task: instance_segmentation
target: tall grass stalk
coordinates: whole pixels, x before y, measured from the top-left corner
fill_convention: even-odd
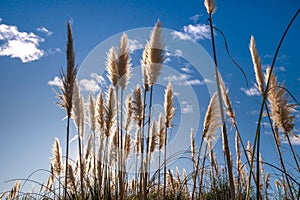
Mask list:
[[[62,69],[60,75],[61,75],[62,85],[60,88],[61,94],[57,94],[57,98],[61,101],[57,104],[66,110],[67,120],[66,135],[66,157],[65,164],[66,168],[68,166],[69,154],[69,143],[70,121],[72,108],[73,94],[73,90],[77,72],[77,68],[75,66],[75,55],[74,51],[73,42],[72,30],[70,22],[68,20],[67,25],[67,33],[68,31],[67,37],[66,52],[67,66],[67,70],[66,74]],[[67,197],[67,184],[68,170],[65,170],[64,196],[64,199],[68,198]]]
[[[164,60],[163,50],[162,35],[162,30],[160,21],[158,20],[150,35],[150,41],[148,42],[147,43],[143,54],[144,56],[142,61],[141,64],[144,65],[143,68],[146,69],[148,83],[146,83],[150,88],[150,96],[148,112],[148,128],[146,144],[146,167],[144,177],[144,182],[147,184],[144,184],[144,199],[148,198],[147,197],[147,191],[146,193],[147,188],[148,176],[149,168],[148,170],[149,162],[149,158],[150,136],[151,125],[152,107],[153,91],[153,87],[156,83],[162,67],[162,64]],[[146,86],[145,88],[145,95],[146,93]],[[144,101],[144,105],[146,105],[145,103]]]
[[[212,16],[216,9],[214,4],[214,0],[205,0],[205,4],[207,11],[209,15],[209,20],[211,36],[212,45],[215,68],[215,73],[217,85],[218,99],[219,99],[220,113],[222,121],[222,135],[224,151],[225,156],[227,164],[227,170],[229,178],[230,188],[231,198],[235,200],[235,193],[234,182],[232,166],[230,160],[230,152],[229,148],[227,131],[223,107],[223,101],[222,101],[220,84],[218,66],[216,54],[216,50],[214,36],[214,32],[213,25]]]
[[[169,82],[165,92],[164,111],[165,109],[165,128],[164,147],[164,183],[163,196],[165,200],[166,198],[166,174],[167,176],[166,167],[166,161],[167,155],[166,157],[167,151],[166,147],[167,143],[167,139],[168,135],[167,136],[168,130],[168,128],[170,128],[172,124],[172,120],[174,116],[175,112],[174,104],[173,99],[173,93],[172,84]]]
[[[84,130],[85,110],[83,97],[81,95],[78,83],[76,80],[74,86],[73,98],[72,117],[74,120],[74,122],[78,132],[78,150],[79,156],[78,154],[79,159],[80,173],[80,180],[81,196],[84,200],[84,169],[85,171],[84,163],[82,155],[82,144],[84,137]]]

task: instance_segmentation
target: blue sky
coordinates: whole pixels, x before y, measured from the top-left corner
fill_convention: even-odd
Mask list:
[[[157,0],[149,1],[126,1],[118,0],[114,1],[102,0],[85,3],[78,1],[0,1],[0,90],[2,94],[0,100],[0,190],[9,189],[4,182],[13,178],[24,178],[36,169],[49,169],[49,161],[51,148],[55,137],[60,138],[61,144],[65,144],[65,130],[64,111],[55,105],[55,95],[52,90],[51,82],[59,75],[59,71],[65,64],[66,23],[69,19],[72,23],[76,56],[76,62],[79,66],[96,46],[110,37],[132,29],[147,27],[152,27],[159,17],[164,28],[170,29],[177,36],[176,40],[193,40],[198,42],[212,56],[210,40],[207,36],[207,15],[202,1],[189,0],[185,1],[161,1]],[[300,5],[298,1],[291,0],[283,1],[278,0],[274,1],[233,1],[217,1],[217,11],[214,15],[214,23],[226,35],[230,53],[243,68],[246,73],[251,88],[255,85],[254,73],[249,48],[250,35],[254,35],[259,53],[264,67],[271,64],[273,54],[281,36],[287,24]],[[232,63],[227,56],[222,37],[217,32],[216,37],[217,51],[221,74],[229,89],[234,108],[237,114],[237,118],[244,140],[253,140],[258,111],[261,100],[260,96],[247,97],[245,82],[240,72]],[[280,52],[276,63],[275,72],[280,82],[285,80],[285,85],[300,102],[300,62],[299,58],[300,34],[300,18],[297,18],[289,32]],[[189,70],[183,59],[175,60],[183,55],[180,50],[173,53],[167,65],[178,69],[183,74],[173,77],[161,77],[171,81],[175,84],[183,86],[189,81],[188,85],[197,91],[205,77],[201,77]],[[263,157],[274,158],[274,149],[267,127],[262,140],[263,148]],[[198,93],[197,98],[202,100],[199,113],[202,125],[203,113],[208,105],[208,96],[203,97]],[[132,37],[131,44],[140,49],[144,45],[142,40],[135,41]],[[181,103],[182,111],[191,111],[192,106],[187,102]],[[295,133],[299,134],[299,117],[296,117]],[[137,62],[141,53],[137,50],[135,56]],[[230,134],[230,140],[234,142],[234,135]],[[300,151],[299,144],[295,148],[296,152]],[[187,141],[190,136],[187,130]],[[106,55],[98,55],[104,59]],[[156,100],[162,101],[163,97]],[[193,77],[183,77],[188,75]]]

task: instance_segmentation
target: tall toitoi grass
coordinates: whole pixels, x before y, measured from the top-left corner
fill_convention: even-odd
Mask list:
[[[299,139],[295,132],[295,113],[299,106],[294,103],[289,92],[273,71],[280,46],[289,28],[300,11],[298,10],[288,26],[279,44],[270,68],[263,69],[254,36],[250,38],[249,47],[255,75],[256,87],[263,99],[256,132],[253,130],[251,136],[255,136],[253,143],[247,140],[247,145],[242,139],[245,133],[241,132],[238,126],[238,119],[230,99],[230,93],[221,75],[216,54],[217,48],[212,17],[216,12],[215,2],[211,0],[205,0],[204,4],[209,17],[217,90],[209,100],[203,120],[203,128],[198,140],[196,127],[191,127],[182,134],[190,141],[190,151],[186,151],[188,161],[191,166],[192,171],[181,170],[179,166],[173,168],[167,161],[174,155],[167,155],[168,144],[175,113],[175,96],[171,82],[166,86],[164,94],[156,97],[164,100],[161,104],[163,111],[156,120],[153,114],[153,102],[157,81],[166,58],[161,22],[158,20],[150,33],[150,40],[145,42],[141,58],[142,85],[136,85],[128,95],[124,92],[130,79],[131,65],[128,36],[124,33],[120,38],[120,42],[118,48],[112,47],[106,51],[106,65],[107,77],[110,83],[105,91],[104,87],[98,94],[90,94],[86,102],[81,93],[79,84],[76,78],[77,69],[75,65],[75,57],[71,24],[67,21],[67,71],[61,71],[61,84],[58,104],[66,110],[67,120],[67,134],[65,162],[59,139],[55,137],[50,160],[50,171],[45,170],[49,175],[45,184],[32,180],[30,176],[25,180],[16,180],[11,190],[0,193],[0,199],[118,199],[122,200],[131,199],[231,199],[299,199],[300,195],[299,168],[299,153],[292,143],[292,139]],[[260,143],[260,126],[263,116],[269,122],[278,161],[270,163],[267,156],[262,153]],[[69,159],[69,138],[72,119],[78,136],[78,155],[76,160]],[[225,163],[219,157],[213,145],[219,127],[222,132],[222,148]],[[25,192],[21,190],[28,181],[40,186],[39,192]],[[154,168],[151,164],[156,149],[158,157],[158,167]],[[290,151],[285,152],[282,144],[285,139]],[[232,139],[228,138],[228,133],[235,133]],[[131,175],[127,172],[133,169],[135,174]],[[286,162],[288,156],[292,158],[290,163]],[[230,152],[229,145],[236,149]],[[89,125],[89,131],[85,126],[87,121]],[[232,130],[227,128],[227,124],[231,126]]]
[[[72,109],[73,101],[73,94],[75,81],[76,79],[77,69],[75,65],[75,54],[73,44],[73,37],[71,25],[69,21],[67,23],[67,28],[68,32],[67,37],[66,51],[67,65],[67,70],[66,74],[62,69],[61,74],[62,85],[60,88],[61,94],[57,94],[57,96],[59,100],[58,105],[65,109],[66,110],[67,120],[67,129],[66,133],[67,137],[66,142],[66,157],[65,166],[68,166],[69,152],[69,140],[70,122]],[[65,200],[67,197],[67,184],[68,170],[65,170],[64,196]]]

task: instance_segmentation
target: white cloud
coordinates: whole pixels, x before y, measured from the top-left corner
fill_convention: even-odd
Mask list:
[[[55,76],[53,80],[48,81],[48,85],[53,86],[62,87],[62,80],[57,76]]]
[[[132,52],[136,50],[144,48],[143,47],[143,46],[138,40],[134,39],[128,39],[129,51]]]
[[[173,39],[188,40],[193,40],[188,34],[181,32],[177,31],[172,31],[174,32],[171,32],[172,37],[173,35]]]
[[[105,86],[106,84],[106,82],[104,78],[102,77],[104,76],[99,75],[96,73],[92,73],[91,75],[91,79],[92,78],[96,80],[99,85],[100,83],[100,86]]]
[[[173,37],[173,39],[187,40],[196,41],[206,39],[210,39],[210,29],[208,25],[202,24],[198,24],[192,25],[194,24],[190,24],[188,25],[183,27],[183,32],[175,31],[171,32],[171,34]]]
[[[193,20],[194,23],[196,23],[202,15],[198,14],[195,15],[191,17],[190,16],[190,20]]]
[[[182,113],[186,114],[187,113],[193,113],[193,104],[192,106],[189,102],[185,101],[182,101],[181,106],[182,104]]]
[[[252,87],[248,89],[244,88],[240,88],[240,90],[241,90],[248,96],[259,96],[260,94],[260,93],[256,87]]]
[[[214,81],[210,79],[205,78],[204,80],[205,84],[209,84],[214,83]]]
[[[295,135],[298,137],[291,137],[290,135],[290,140],[292,145],[300,145],[300,135]],[[282,134],[281,136],[282,141],[284,144],[288,144],[288,142],[287,138],[285,138]]]
[[[174,55],[174,56],[179,57],[181,57],[183,53],[182,52],[180,49],[176,49]]]
[[[191,73],[190,65],[188,64],[184,65],[186,66],[180,68],[180,70],[186,73]]]
[[[175,52],[172,52],[168,51],[167,47],[166,49],[165,55],[166,59],[165,57],[164,63],[167,63],[171,61],[171,57],[182,57],[183,53],[180,49],[175,49]]]
[[[54,33],[50,31],[46,28],[44,27],[43,27],[38,27],[36,30],[42,33],[46,34],[46,36],[50,36]]]
[[[31,32],[20,32],[16,26],[8,25],[4,24],[0,24],[0,41],[2,40],[3,42],[0,47],[0,56],[9,56],[12,58],[18,58],[24,63],[40,59],[44,54],[44,51],[41,49],[39,49],[39,44],[45,40]]]
[[[205,81],[201,81],[197,79],[191,79],[192,77],[190,75],[186,74],[179,74],[181,75],[176,76],[178,75],[170,75],[163,78],[164,80],[169,81],[176,85],[188,86],[193,85],[204,85],[205,83]]]
[[[276,68],[278,69],[278,70],[283,72],[287,71],[286,70],[284,66],[280,66]]]
[[[57,53],[60,53],[62,51],[60,50],[62,49],[58,48],[53,49],[52,48],[48,49],[45,53],[45,55],[53,55]]]
[[[83,80],[80,80],[79,84],[81,89],[85,91],[96,93],[97,92],[101,89],[100,88],[98,84],[95,80],[81,79]]]

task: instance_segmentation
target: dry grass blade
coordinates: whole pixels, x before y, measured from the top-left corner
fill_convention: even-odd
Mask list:
[[[52,150],[53,157],[51,159],[51,164],[53,167],[53,171],[55,176],[59,176],[62,172],[63,171],[62,156],[62,151],[60,145],[59,140],[60,139],[56,138],[55,139]]]
[[[165,125],[167,128],[171,127],[171,123],[175,113],[175,111],[173,99],[173,91],[172,84],[169,82],[165,92],[164,111],[165,109]]]
[[[126,34],[123,34],[120,43],[119,48],[117,65],[118,73],[118,83],[121,87],[124,90],[128,82],[130,74],[130,65],[131,67],[129,53],[128,38]]]
[[[252,58],[252,63],[253,61],[254,68],[257,84],[257,86],[261,94],[263,95],[264,91],[264,77],[263,75],[261,63],[256,46],[255,41],[253,36],[251,36],[250,44],[249,47]]]
[[[220,116],[220,112],[219,109],[220,109],[217,96],[218,97],[217,93],[214,93],[213,96],[212,96],[207,110],[204,121],[203,137],[206,142],[208,143],[213,140],[215,139],[215,134],[216,130],[221,124]]]

